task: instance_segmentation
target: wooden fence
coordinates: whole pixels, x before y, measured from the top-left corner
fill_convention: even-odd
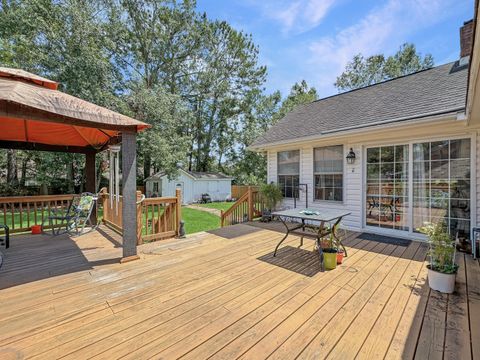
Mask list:
[[[258,186],[238,185],[232,185],[231,188],[231,197],[235,199],[238,199],[244,195],[248,190],[250,188],[254,191],[259,191],[259,187]]]
[[[66,213],[74,195],[42,195],[40,196],[26,196],[0,197],[0,217],[4,224],[8,226],[11,233],[25,232],[30,231],[31,226],[36,225],[41,225],[45,221],[44,228],[50,228],[48,217],[54,209],[60,215]],[[57,221],[54,225],[61,225]]]
[[[174,197],[145,198],[140,191],[137,191],[137,244],[141,244],[145,241],[153,241],[178,236],[181,217],[181,193],[178,188]],[[103,223],[115,230],[121,233],[123,231],[122,212],[122,199],[121,195],[118,204],[118,211],[114,200],[113,206],[106,188],[102,188],[99,199],[100,206],[103,208]]]
[[[265,203],[257,187],[247,187],[247,189],[227,211],[221,211],[221,225],[222,227],[246,222],[262,216],[262,213],[265,208]]]

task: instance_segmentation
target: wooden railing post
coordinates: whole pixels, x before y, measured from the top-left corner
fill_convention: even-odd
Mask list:
[[[220,215],[221,221],[221,227],[224,227],[225,218],[224,217],[224,212],[225,211],[221,210],[221,217]]]
[[[177,198],[176,205],[176,233],[178,237],[180,233],[181,209],[182,203],[182,198],[181,189],[176,189],[176,200]]]
[[[142,192],[137,190],[136,192],[137,206],[137,245],[141,245],[143,243],[142,236],[143,222],[142,224],[143,216],[143,205],[141,201],[142,197]]]
[[[249,221],[252,221],[254,217],[254,211],[253,196],[253,192],[251,186],[249,186],[248,189],[248,217]]]

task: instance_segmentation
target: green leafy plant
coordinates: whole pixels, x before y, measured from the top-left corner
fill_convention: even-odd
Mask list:
[[[334,235],[334,233],[336,230],[336,228],[332,226],[332,228],[330,234],[328,238],[328,248],[324,248],[323,251],[326,253],[337,253],[338,251],[338,246],[337,241]]]
[[[282,192],[281,191],[277,184],[271,183],[269,184],[262,184],[260,188],[260,192],[265,202],[267,207],[270,211],[275,210],[275,209],[277,205],[283,198]]]
[[[429,246],[430,246],[428,255],[431,263],[427,266],[432,270],[447,274],[453,274],[458,270],[458,266],[455,262],[455,242],[451,235],[447,231],[444,221],[436,224],[427,223],[422,227],[417,230],[428,236]]]

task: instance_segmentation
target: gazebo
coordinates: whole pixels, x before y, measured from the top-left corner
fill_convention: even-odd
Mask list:
[[[57,82],[36,75],[22,70],[0,67],[0,148],[62,152],[81,153],[86,155],[86,191],[96,192],[96,177],[95,154],[104,150],[110,145],[121,143],[122,159],[122,188],[123,204],[122,208],[123,226],[123,261],[138,259],[136,247],[137,236],[136,195],[136,134],[150,126],[147,124],[59,91]]]

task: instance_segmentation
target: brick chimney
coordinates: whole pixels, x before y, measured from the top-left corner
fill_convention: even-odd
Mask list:
[[[473,33],[474,25],[473,18],[472,20],[466,21],[460,29],[460,57],[462,58],[468,56],[470,56],[472,50],[473,40]]]

